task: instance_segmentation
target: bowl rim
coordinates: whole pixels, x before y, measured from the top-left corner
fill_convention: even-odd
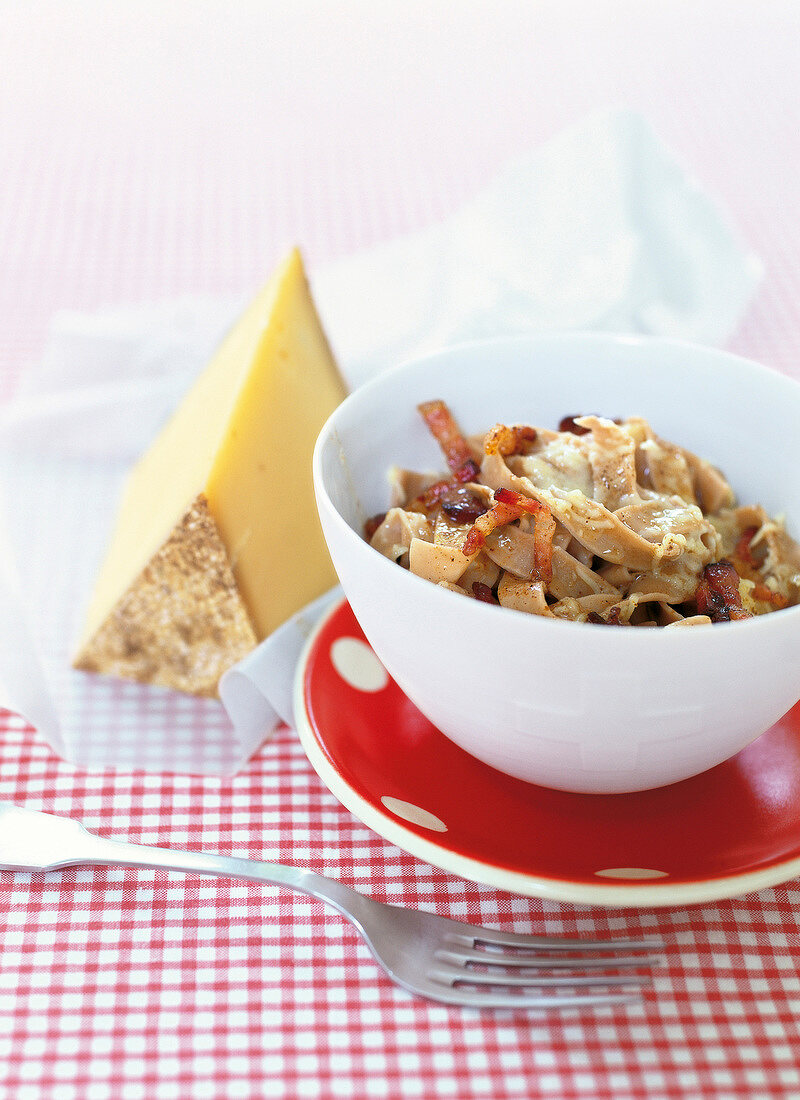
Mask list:
[[[420,355],[410,357],[384,368],[350,392],[329,416],[320,431],[321,436],[330,423],[340,415],[343,408],[389,381],[395,376],[426,363],[433,363],[456,355],[499,346],[510,347],[541,344],[576,344],[639,347],[653,349],[674,350],[737,364],[742,370],[749,370],[780,386],[800,402],[800,382],[769,365],[735,352],[685,339],[638,333],[574,330],[555,330],[546,332],[513,334],[460,341]]]

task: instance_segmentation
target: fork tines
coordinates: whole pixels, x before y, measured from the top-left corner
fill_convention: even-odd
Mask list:
[[[445,945],[433,952],[436,963],[427,974],[431,981],[456,991],[463,1002],[478,1006],[540,1008],[615,1005],[635,1002],[643,987],[651,981],[651,976],[640,971],[664,960],[649,952],[664,947],[663,941],[653,938],[593,941],[536,937],[477,928],[475,934],[447,933],[444,938]],[[603,993],[600,989],[627,987],[625,992]]]

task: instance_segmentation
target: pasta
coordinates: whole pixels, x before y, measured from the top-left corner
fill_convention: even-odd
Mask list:
[[[800,603],[800,545],[761,506],[739,506],[724,475],[704,459],[656,435],[645,419],[612,420],[596,416],[564,417],[557,430],[523,425],[494,425],[485,435],[465,438],[444,401],[429,401],[418,408],[441,447],[449,473],[435,476],[397,468],[390,470],[391,508],[367,522],[365,536],[376,550],[421,577],[461,595],[545,617],[609,625],[671,628],[749,618]]]

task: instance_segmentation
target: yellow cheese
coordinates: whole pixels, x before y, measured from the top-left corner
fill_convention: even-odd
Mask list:
[[[129,677],[201,694],[215,694],[219,675],[297,610],[337,582],[316,515],[310,458],[317,433],[346,392],[312,301],[299,252],[294,250],[237,322],[180,407],[129,475],[105,562],[99,574],[74,663],[77,668]]]

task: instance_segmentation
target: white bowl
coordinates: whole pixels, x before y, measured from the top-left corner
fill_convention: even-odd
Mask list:
[[[463,598],[407,572],[371,548],[362,537],[364,519],[389,507],[388,468],[394,464],[420,470],[444,469],[441,453],[415,409],[421,400],[444,399],[467,434],[485,430],[497,421],[555,427],[564,414],[644,415],[659,435],[695,451],[723,470],[743,503],[761,503],[771,515],[785,514],[790,534],[800,538],[800,385],[760,365],[723,352],[677,342],[605,335],[568,334],[499,340],[456,347],[386,372],[348,397],[325,424],[315,448],[313,472],[322,527],[344,591],[374,651],[403,691],[444,734],[472,755],[506,773],[542,785],[577,792],[627,792],[669,784],[705,770],[734,755],[781,717],[800,697],[800,606],[750,620],[673,630],[610,629],[566,621],[554,621]]]

